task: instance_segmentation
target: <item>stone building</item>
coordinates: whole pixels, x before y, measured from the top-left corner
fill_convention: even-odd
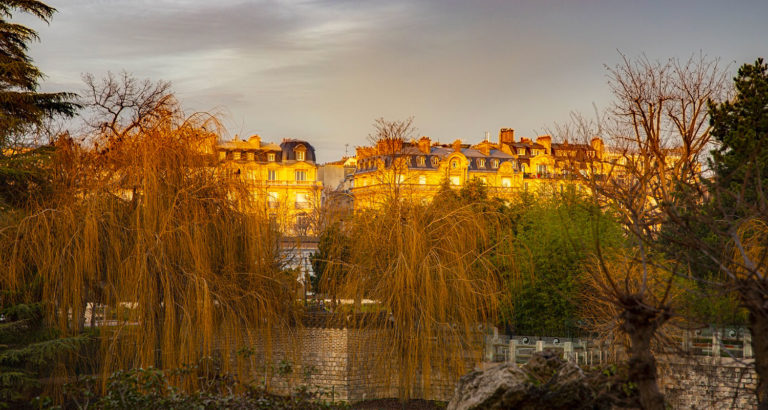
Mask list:
[[[311,217],[314,209],[319,206],[322,183],[318,178],[315,150],[312,145],[305,141],[293,139],[284,139],[279,145],[272,143],[263,143],[258,135],[253,135],[247,140],[241,140],[236,136],[233,140],[221,143],[216,146],[219,165],[240,176],[253,196],[253,206],[266,209],[271,220],[279,226],[281,231],[294,235],[312,235]]]
[[[457,140],[450,144],[439,144],[424,136],[418,140],[405,141],[398,139],[379,140],[375,146],[357,148],[357,165],[354,175],[352,192],[356,209],[367,208],[391,199],[425,201],[431,200],[445,181],[456,188],[472,180],[478,180],[488,187],[490,195],[502,198],[510,198],[514,194],[526,191],[536,192],[545,186],[562,191],[568,184],[580,188],[572,172],[599,172],[604,151],[602,139],[596,138],[589,144],[552,143],[550,135],[538,136],[535,141],[527,138],[515,139],[514,130],[502,127],[497,143],[487,139],[474,145]]]

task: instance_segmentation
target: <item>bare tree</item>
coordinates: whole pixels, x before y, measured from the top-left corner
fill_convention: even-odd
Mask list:
[[[170,114],[179,114],[179,106],[172,92],[170,83],[163,81],[154,82],[148,79],[141,80],[137,79],[130,73],[124,71],[117,75],[110,72],[103,78],[97,79],[91,74],[84,74],[83,78],[86,88],[81,94],[80,102],[89,112],[85,117],[86,126],[90,134],[96,134],[111,139],[121,139],[131,132],[142,131],[151,123]]]
[[[373,156],[378,168],[376,179],[381,188],[386,188],[386,201],[393,200],[400,200],[402,196],[402,186],[408,173],[408,156],[403,153],[404,143],[411,139],[416,131],[413,123],[414,117],[409,117],[404,120],[388,121],[383,118],[379,118],[374,121],[374,133],[368,135],[368,140],[373,148]]]
[[[607,252],[600,246],[599,230],[595,235],[597,253],[595,262],[590,270],[597,299],[613,307],[619,318],[618,329],[628,338],[629,378],[638,386],[639,400],[645,409],[664,409],[664,398],[658,386],[656,362],[652,347],[661,330],[676,314],[674,298],[679,292],[676,279],[688,272],[685,264],[665,259],[663,250],[656,248],[662,226],[669,222],[668,209],[684,202],[679,195],[680,184],[700,181],[700,161],[710,145],[710,129],[707,106],[710,100],[720,100],[726,92],[726,73],[721,68],[717,59],[711,60],[702,55],[694,56],[687,60],[651,61],[645,56],[633,59],[621,54],[621,63],[608,68],[608,84],[614,96],[613,106],[602,116],[593,121],[574,114],[571,124],[559,130],[581,134],[576,136],[588,141],[599,135],[609,142],[609,147],[591,145],[598,153],[584,172],[584,164],[572,164],[573,170],[590,189],[596,204],[611,209],[630,235],[628,248],[619,259]]]

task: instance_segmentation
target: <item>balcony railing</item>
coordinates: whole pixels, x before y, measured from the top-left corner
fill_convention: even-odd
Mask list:
[[[305,181],[287,180],[259,180],[255,181],[251,180],[246,183],[255,186],[292,186],[315,187],[322,187],[322,181],[313,181],[309,180]]]

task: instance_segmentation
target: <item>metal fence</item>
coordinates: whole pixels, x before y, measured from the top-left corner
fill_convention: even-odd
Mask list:
[[[499,334],[494,330],[493,335],[486,335],[485,362],[512,362],[520,364],[526,363],[535,352],[546,350],[559,351],[565,359],[573,361],[578,364],[590,366],[614,362],[623,354],[623,346],[605,343],[597,339],[587,338],[550,337],[519,335],[507,335]],[[697,330],[681,331],[668,337],[668,342],[663,345],[663,353],[676,354],[684,354],[701,357],[753,358],[751,336],[745,328],[727,328],[723,329],[707,328]]]

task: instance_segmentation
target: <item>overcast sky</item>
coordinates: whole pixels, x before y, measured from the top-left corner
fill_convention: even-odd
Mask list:
[[[572,110],[591,113],[593,103],[602,108],[609,104],[605,65],[615,65],[619,59],[618,50],[632,57],[644,53],[651,59],[682,58],[701,52],[732,64],[731,70],[760,56],[768,57],[768,1],[597,1],[587,0],[469,1],[329,0],[317,1],[167,0],[48,0],[58,12],[49,26],[20,19],[40,30],[41,42],[32,47],[31,54],[47,77],[44,90],[82,90],[81,74],[126,70],[141,78],[170,81],[185,110],[221,112],[230,136],[260,134],[263,140],[278,142],[287,137],[306,139],[316,147],[319,162],[333,161],[355,146],[365,144],[374,118],[401,119],[414,115],[418,134],[448,142],[457,138],[477,143],[488,130],[495,139],[501,127],[514,127],[517,136],[534,136],[556,122],[564,122]]]

